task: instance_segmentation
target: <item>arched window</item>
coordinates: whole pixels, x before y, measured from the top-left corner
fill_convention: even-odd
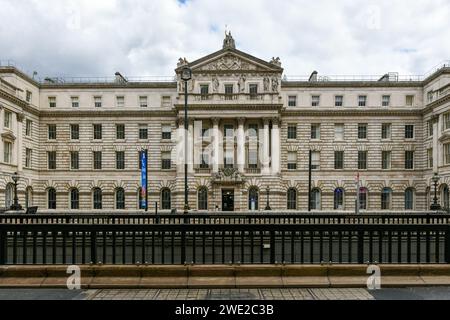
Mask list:
[[[444,185],[443,189],[442,187],[442,201],[441,201],[443,209],[446,210],[450,209],[449,208],[449,189],[447,185]]]
[[[47,194],[48,192],[48,209],[56,209],[56,190],[53,188],[49,188]]]
[[[116,209],[125,209],[125,192],[123,188],[119,187],[120,188],[116,188],[116,193],[115,191],[116,199]]]
[[[96,209],[102,209],[102,190],[99,188],[97,187],[93,189],[93,208]]]
[[[32,186],[31,188],[30,186],[26,188],[25,193],[25,207],[27,208],[32,206],[33,204],[33,193]]]
[[[340,210],[344,209],[344,189],[340,188],[336,188],[334,192],[334,209],[338,209]]]
[[[359,209],[366,210],[367,208],[367,202],[368,192],[367,188],[363,187],[360,187],[359,196]]]
[[[259,197],[258,192],[258,188],[254,187],[250,187],[248,193],[248,209],[251,210],[258,210],[258,199]]]
[[[164,209],[171,209],[171,193],[170,189],[166,188],[163,188],[161,191],[161,208]]]
[[[5,207],[9,209],[12,204],[13,204],[14,194],[14,186],[12,183],[8,183],[6,186],[5,195]]]
[[[287,192],[287,209],[296,210],[297,208],[297,190],[294,188],[289,188]]]
[[[198,190],[198,210],[207,210],[208,208],[208,191],[206,187],[200,187]]]
[[[321,206],[321,198],[320,189],[316,188],[315,188],[311,190],[310,208],[313,210],[320,210]]]
[[[405,190],[405,195],[404,193],[405,199],[404,198],[405,203],[405,210],[413,210],[414,208],[414,189],[410,187],[406,189]]]
[[[79,209],[79,190],[75,188],[74,188],[70,190],[70,208],[73,209]]]
[[[391,200],[392,190],[389,188],[386,187],[382,189],[381,196],[381,209],[385,210],[386,209],[391,209]]]

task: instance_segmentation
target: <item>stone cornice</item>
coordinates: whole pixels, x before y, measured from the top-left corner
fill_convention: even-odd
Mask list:
[[[41,111],[40,114],[41,117],[106,117],[110,116],[117,117],[147,117],[170,116],[176,116],[175,110],[171,109],[169,110],[106,110],[101,110],[103,111],[95,110],[63,110]]]
[[[40,89],[119,89],[117,88],[124,89],[149,88],[156,89],[176,89],[177,87],[176,82],[137,82],[115,83],[112,82],[110,83],[60,83],[56,84],[52,83],[46,83],[40,84]]]
[[[189,110],[202,110],[207,111],[211,109],[216,110],[230,110],[234,111],[245,110],[281,110],[284,104],[273,103],[275,104],[189,104],[188,107]],[[178,110],[184,110],[184,104],[175,104],[174,107]]]
[[[426,114],[430,112],[433,112],[435,108],[449,101],[450,101],[450,94],[448,94],[434,101],[427,105],[428,106],[423,109],[423,114]]]
[[[295,88],[299,87],[312,88],[316,87],[319,88],[326,88],[349,87],[362,87],[369,88],[374,87],[378,88],[387,87],[385,88],[394,87],[401,87],[418,88],[422,89],[424,84],[420,81],[410,81],[388,82],[366,81],[302,81],[281,81],[281,88]]]
[[[16,105],[21,107],[25,107],[29,104],[28,103],[14,96],[9,93],[4,91],[5,90],[0,89],[0,97],[4,98],[11,102],[16,104]]]
[[[422,116],[422,110],[380,110],[382,109],[374,110],[331,110],[327,109],[321,110],[307,110],[303,109],[295,110],[290,110],[284,109],[281,114],[283,116]]]

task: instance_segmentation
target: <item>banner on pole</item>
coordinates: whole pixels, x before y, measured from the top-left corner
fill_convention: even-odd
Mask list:
[[[142,150],[140,153],[141,174],[141,200],[140,207],[144,209],[148,208],[147,199],[146,194],[147,196],[147,164],[148,160],[147,157],[148,155],[147,150]]]

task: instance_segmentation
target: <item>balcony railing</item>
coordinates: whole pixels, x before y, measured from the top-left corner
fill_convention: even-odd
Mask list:
[[[220,93],[204,94],[194,94],[190,93],[188,96],[189,101],[187,102],[194,103],[205,102],[212,103],[210,102],[219,103],[233,101],[237,103],[247,103],[251,101],[252,103],[256,101],[262,102],[273,103],[277,103],[279,99],[279,93],[263,93],[251,94],[247,93],[231,94]],[[180,92],[180,98],[181,100],[184,94]]]

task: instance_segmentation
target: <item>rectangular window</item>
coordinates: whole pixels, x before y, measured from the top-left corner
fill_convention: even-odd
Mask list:
[[[432,137],[433,135],[433,121],[429,120],[428,122],[427,120],[427,131],[428,137]],[[448,125],[447,124],[446,121],[445,123],[446,118],[444,114],[444,126]],[[444,128],[447,129],[447,127]]]
[[[162,100],[161,98],[162,103],[162,107],[171,107],[171,96],[162,96]]]
[[[311,124],[311,139],[320,139],[320,124]]]
[[[290,139],[297,139],[297,126],[294,124],[289,124],[288,127],[288,134],[287,138]]]
[[[98,108],[102,107],[102,97],[100,96],[95,96],[94,99],[94,105],[97,109]]]
[[[344,140],[344,124],[340,123],[334,125],[335,136],[335,140],[340,141]]]
[[[388,107],[390,104],[390,96],[388,95],[383,95],[382,98],[382,106],[384,107]]]
[[[258,151],[257,146],[249,145],[248,154],[248,167],[251,168],[257,168],[258,166]],[[288,170],[289,168],[289,162],[288,164]]]
[[[32,121],[28,119],[26,121],[26,127],[25,134],[28,138],[29,137],[32,135]]]
[[[297,168],[297,152],[288,152],[287,157],[287,166],[288,170],[296,170]]]
[[[93,166],[94,170],[98,170],[102,169],[102,152],[100,151],[93,151]]]
[[[413,139],[414,137],[414,125],[405,125],[405,138],[408,139]]]
[[[233,85],[231,84],[226,84],[225,87],[225,98],[226,100],[230,100],[232,99],[233,89]]]
[[[12,120],[12,113],[9,111],[5,110],[4,113],[4,126],[5,128],[9,128],[9,129],[11,128]]]
[[[79,106],[79,98],[77,97],[71,97],[71,103],[73,108],[78,108]]]
[[[71,168],[72,170],[76,170],[79,169],[79,152],[77,151],[72,151],[70,152],[71,162]]]
[[[125,125],[123,124],[116,124],[116,138],[117,140],[121,140],[125,139]]]
[[[320,170],[320,152],[318,151],[313,151],[311,154],[311,169],[316,170]]]
[[[297,96],[288,96],[288,106],[293,107],[295,107],[297,104]]]
[[[172,131],[171,125],[162,125],[161,130],[162,139],[166,140],[170,140],[171,138],[171,129]]]
[[[338,107],[344,106],[343,105],[343,96],[341,95],[337,95],[339,96],[335,96],[335,106]]]
[[[52,108],[56,107],[56,97],[48,97],[48,99],[49,107]]]
[[[102,139],[102,124],[94,124],[93,127],[93,133],[94,131],[93,137],[95,140],[99,140]]]
[[[169,152],[161,152],[161,169],[171,169],[171,153]]]
[[[26,148],[25,166],[27,168],[31,168],[32,166],[32,149],[28,148]]]
[[[334,169],[343,169],[344,167],[344,151],[334,151]]]
[[[48,168],[50,170],[55,170],[56,168],[56,151],[49,151],[47,152]]]
[[[139,97],[139,101],[140,107],[146,108],[147,106],[148,108],[147,97],[147,96],[141,96]]]
[[[57,133],[56,130],[56,125],[54,124],[49,124],[48,127],[48,139],[51,140],[55,140],[56,138]]]
[[[71,139],[74,140],[78,140],[79,138],[79,124],[71,124],[70,127],[71,135]]]
[[[359,107],[363,107],[366,106],[367,100],[367,96],[365,95],[361,95],[359,96],[358,97],[358,105]]]
[[[382,129],[381,138],[384,139],[391,139],[391,124],[389,123],[383,123],[382,125]]]
[[[232,125],[224,125],[224,137],[227,138],[233,138],[234,136],[234,126]]]
[[[32,98],[32,92],[27,90],[26,93],[26,100],[29,104],[31,102]]]
[[[444,114],[444,130],[446,129],[450,129],[450,112],[448,112]]]
[[[123,96],[117,96],[116,99],[116,106],[119,107],[124,107],[125,105],[125,97]]]
[[[427,149],[427,166],[428,168],[432,168],[433,166],[433,150],[434,149],[431,148]],[[444,144],[444,148],[445,150],[445,146]],[[447,156],[447,154],[444,155]],[[447,158],[446,159],[447,161]]]
[[[146,139],[144,140],[148,139],[148,128],[147,124],[139,124],[139,139]]]
[[[209,89],[209,85],[200,85],[200,89],[201,99],[204,100],[208,99]]]
[[[359,123],[361,124],[358,124],[358,139],[367,139],[367,124],[363,123]]]
[[[256,84],[250,84],[249,87],[250,99],[256,99],[258,91],[258,85]]]
[[[406,105],[407,106],[408,106],[412,107],[414,103],[414,95],[406,95],[405,101]]]
[[[4,162],[10,164],[12,160],[11,156],[12,154],[12,143],[7,141],[5,141],[3,145],[4,149]]]
[[[386,170],[391,168],[391,151],[382,151],[382,169],[384,169]]]
[[[414,167],[414,151],[405,151],[405,169],[413,169]]]
[[[364,170],[367,169],[367,151],[358,151],[358,169]]]
[[[320,102],[320,96],[318,95],[313,95],[311,98],[311,106],[319,106]]]
[[[450,143],[446,143],[448,144],[444,144],[444,158],[445,164],[450,164]]]
[[[116,169],[122,170],[125,169],[125,152],[123,151],[116,151]]]

